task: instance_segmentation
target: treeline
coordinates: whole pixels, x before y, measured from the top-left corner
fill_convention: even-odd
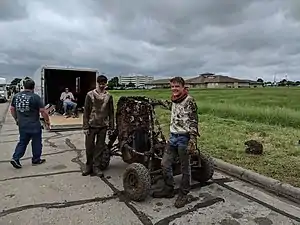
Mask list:
[[[300,81],[291,81],[284,79],[280,80],[282,81],[277,82],[273,82],[267,81],[269,82],[264,82],[263,79],[259,78],[257,81],[257,82],[262,83],[266,86],[298,86],[300,85]]]

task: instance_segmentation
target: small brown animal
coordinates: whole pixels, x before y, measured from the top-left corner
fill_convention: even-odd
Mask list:
[[[249,140],[244,143],[246,146],[245,152],[248,154],[261,155],[263,154],[263,145],[259,142],[255,140]]]

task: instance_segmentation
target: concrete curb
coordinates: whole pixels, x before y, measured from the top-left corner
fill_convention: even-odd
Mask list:
[[[215,168],[223,172],[238,178],[245,181],[261,187],[266,190],[277,195],[282,196],[294,202],[299,203],[300,203],[300,189],[272,178],[264,176],[255,172],[248,170],[238,166],[233,165],[222,160],[214,158],[213,161],[214,159]]]

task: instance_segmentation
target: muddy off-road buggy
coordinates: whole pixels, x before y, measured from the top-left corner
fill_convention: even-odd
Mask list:
[[[125,193],[129,198],[135,201],[143,201],[149,194],[151,190],[151,186],[158,176],[162,175],[161,163],[162,157],[168,143],[163,134],[160,126],[155,116],[154,106],[163,104],[156,100],[144,97],[136,96],[138,97],[121,97],[117,103],[116,120],[116,128],[109,138],[106,151],[102,155],[101,169],[104,170],[109,166],[110,156],[118,156],[122,157],[123,161],[130,164],[126,169],[123,175],[123,185]],[[212,159],[202,153],[198,152],[198,154],[191,156],[191,163],[192,179],[199,182],[205,182],[212,178],[214,171],[214,165]],[[181,174],[181,167],[178,159],[173,166],[174,176]]]

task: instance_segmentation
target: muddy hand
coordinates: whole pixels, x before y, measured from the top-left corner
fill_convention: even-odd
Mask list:
[[[113,135],[114,131],[113,129],[108,129],[107,134],[109,137]]]
[[[150,100],[152,100],[152,104],[155,106],[159,106],[159,105],[164,107],[168,109],[169,109],[169,105],[170,106],[172,102],[168,100],[153,99]]]
[[[45,126],[46,130],[50,130],[50,122],[45,122]]]

